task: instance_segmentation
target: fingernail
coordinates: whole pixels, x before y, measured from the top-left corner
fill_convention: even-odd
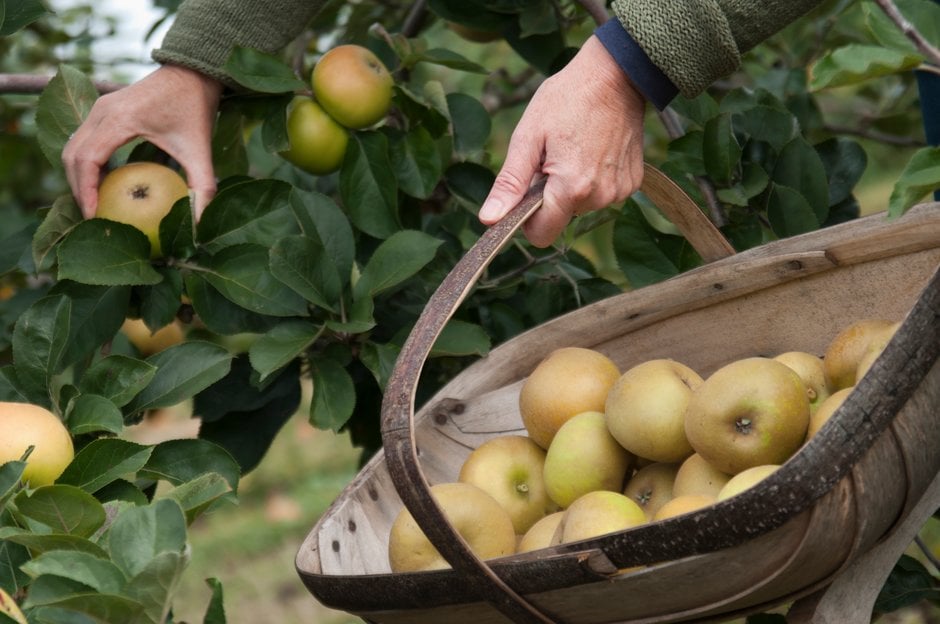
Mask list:
[[[484,221],[497,219],[501,217],[503,213],[503,209],[504,205],[502,201],[498,199],[487,199],[481,207],[479,214],[479,218]]]

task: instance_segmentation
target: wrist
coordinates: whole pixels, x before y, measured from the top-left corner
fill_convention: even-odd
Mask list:
[[[617,19],[611,19],[595,30],[595,36],[610,57],[638,91],[659,110],[663,110],[678,93],[678,89],[659,67],[655,65],[646,53],[626,30]]]

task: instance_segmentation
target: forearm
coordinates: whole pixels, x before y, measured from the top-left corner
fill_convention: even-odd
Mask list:
[[[693,97],[719,78],[732,72],[740,66],[741,55],[819,4],[823,0],[615,0],[612,5],[616,16],[630,35],[645,52],[651,62],[662,71],[684,96]]]
[[[186,0],[180,6],[176,19],[159,48],[153,51],[153,58],[160,63],[171,63],[190,68],[230,86],[236,86],[222,68],[234,46],[248,47],[272,53],[282,48],[298,35],[324,4],[325,0]]]

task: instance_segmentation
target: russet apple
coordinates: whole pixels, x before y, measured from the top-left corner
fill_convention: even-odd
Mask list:
[[[819,356],[803,351],[788,351],[777,355],[773,359],[786,365],[796,372],[803,381],[806,388],[807,396],[809,400],[811,413],[815,411],[819,406],[830,394],[823,361]]]
[[[648,519],[653,518],[659,508],[674,496],[673,492],[675,479],[681,464],[675,463],[656,462],[648,465],[638,470],[630,477],[623,490],[623,494],[635,502],[644,512]]]
[[[718,499],[714,496],[703,495],[697,494],[686,494],[688,495],[677,496],[668,501],[661,506],[652,518],[653,522],[674,517],[704,508],[715,503]]]
[[[844,401],[854,388],[854,385],[837,391],[828,397],[811,416],[806,436],[806,440],[811,439],[830,418],[837,408],[841,406]]]
[[[517,552],[522,553],[547,547],[551,545],[556,530],[564,514],[564,510],[559,510],[551,513],[545,516],[532,525],[528,531],[523,535],[517,543]]]
[[[754,466],[744,470],[732,477],[719,493],[717,497],[717,501],[722,501],[737,495],[748,489],[753,487],[778,470],[780,465],[766,465]]]
[[[710,464],[699,454],[695,453],[682,462],[676,474],[673,486],[673,496],[677,497],[689,495],[702,495],[714,497],[732,476],[722,472]]]
[[[646,514],[634,501],[620,493],[603,490],[598,490],[585,494],[575,501],[564,511],[552,541],[553,544],[569,543],[627,529],[644,524],[647,520]]]
[[[691,455],[693,450],[686,437],[684,422],[685,412],[693,390],[702,383],[702,379],[694,370],[679,362],[669,359],[654,359],[639,364],[626,371],[610,389],[605,404],[605,415],[608,428],[616,440],[634,455],[658,462],[678,462]]]
[[[828,383],[831,390],[834,391],[855,385],[860,361],[873,349],[883,349],[899,324],[888,319],[874,318],[865,318],[850,323],[837,333],[827,346],[823,359]]]
[[[350,129],[361,129],[374,125],[386,116],[390,108],[394,82],[387,68],[371,50],[359,45],[347,44],[332,48],[319,59],[312,72],[311,83],[315,98],[327,113],[341,125]]]

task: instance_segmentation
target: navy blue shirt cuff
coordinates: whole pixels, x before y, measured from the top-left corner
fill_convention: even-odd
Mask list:
[[[645,52],[630,35],[617,19],[612,18],[596,29],[594,33],[626,74],[637,89],[659,110],[663,110],[678,93],[678,89],[664,73],[653,63]]]

